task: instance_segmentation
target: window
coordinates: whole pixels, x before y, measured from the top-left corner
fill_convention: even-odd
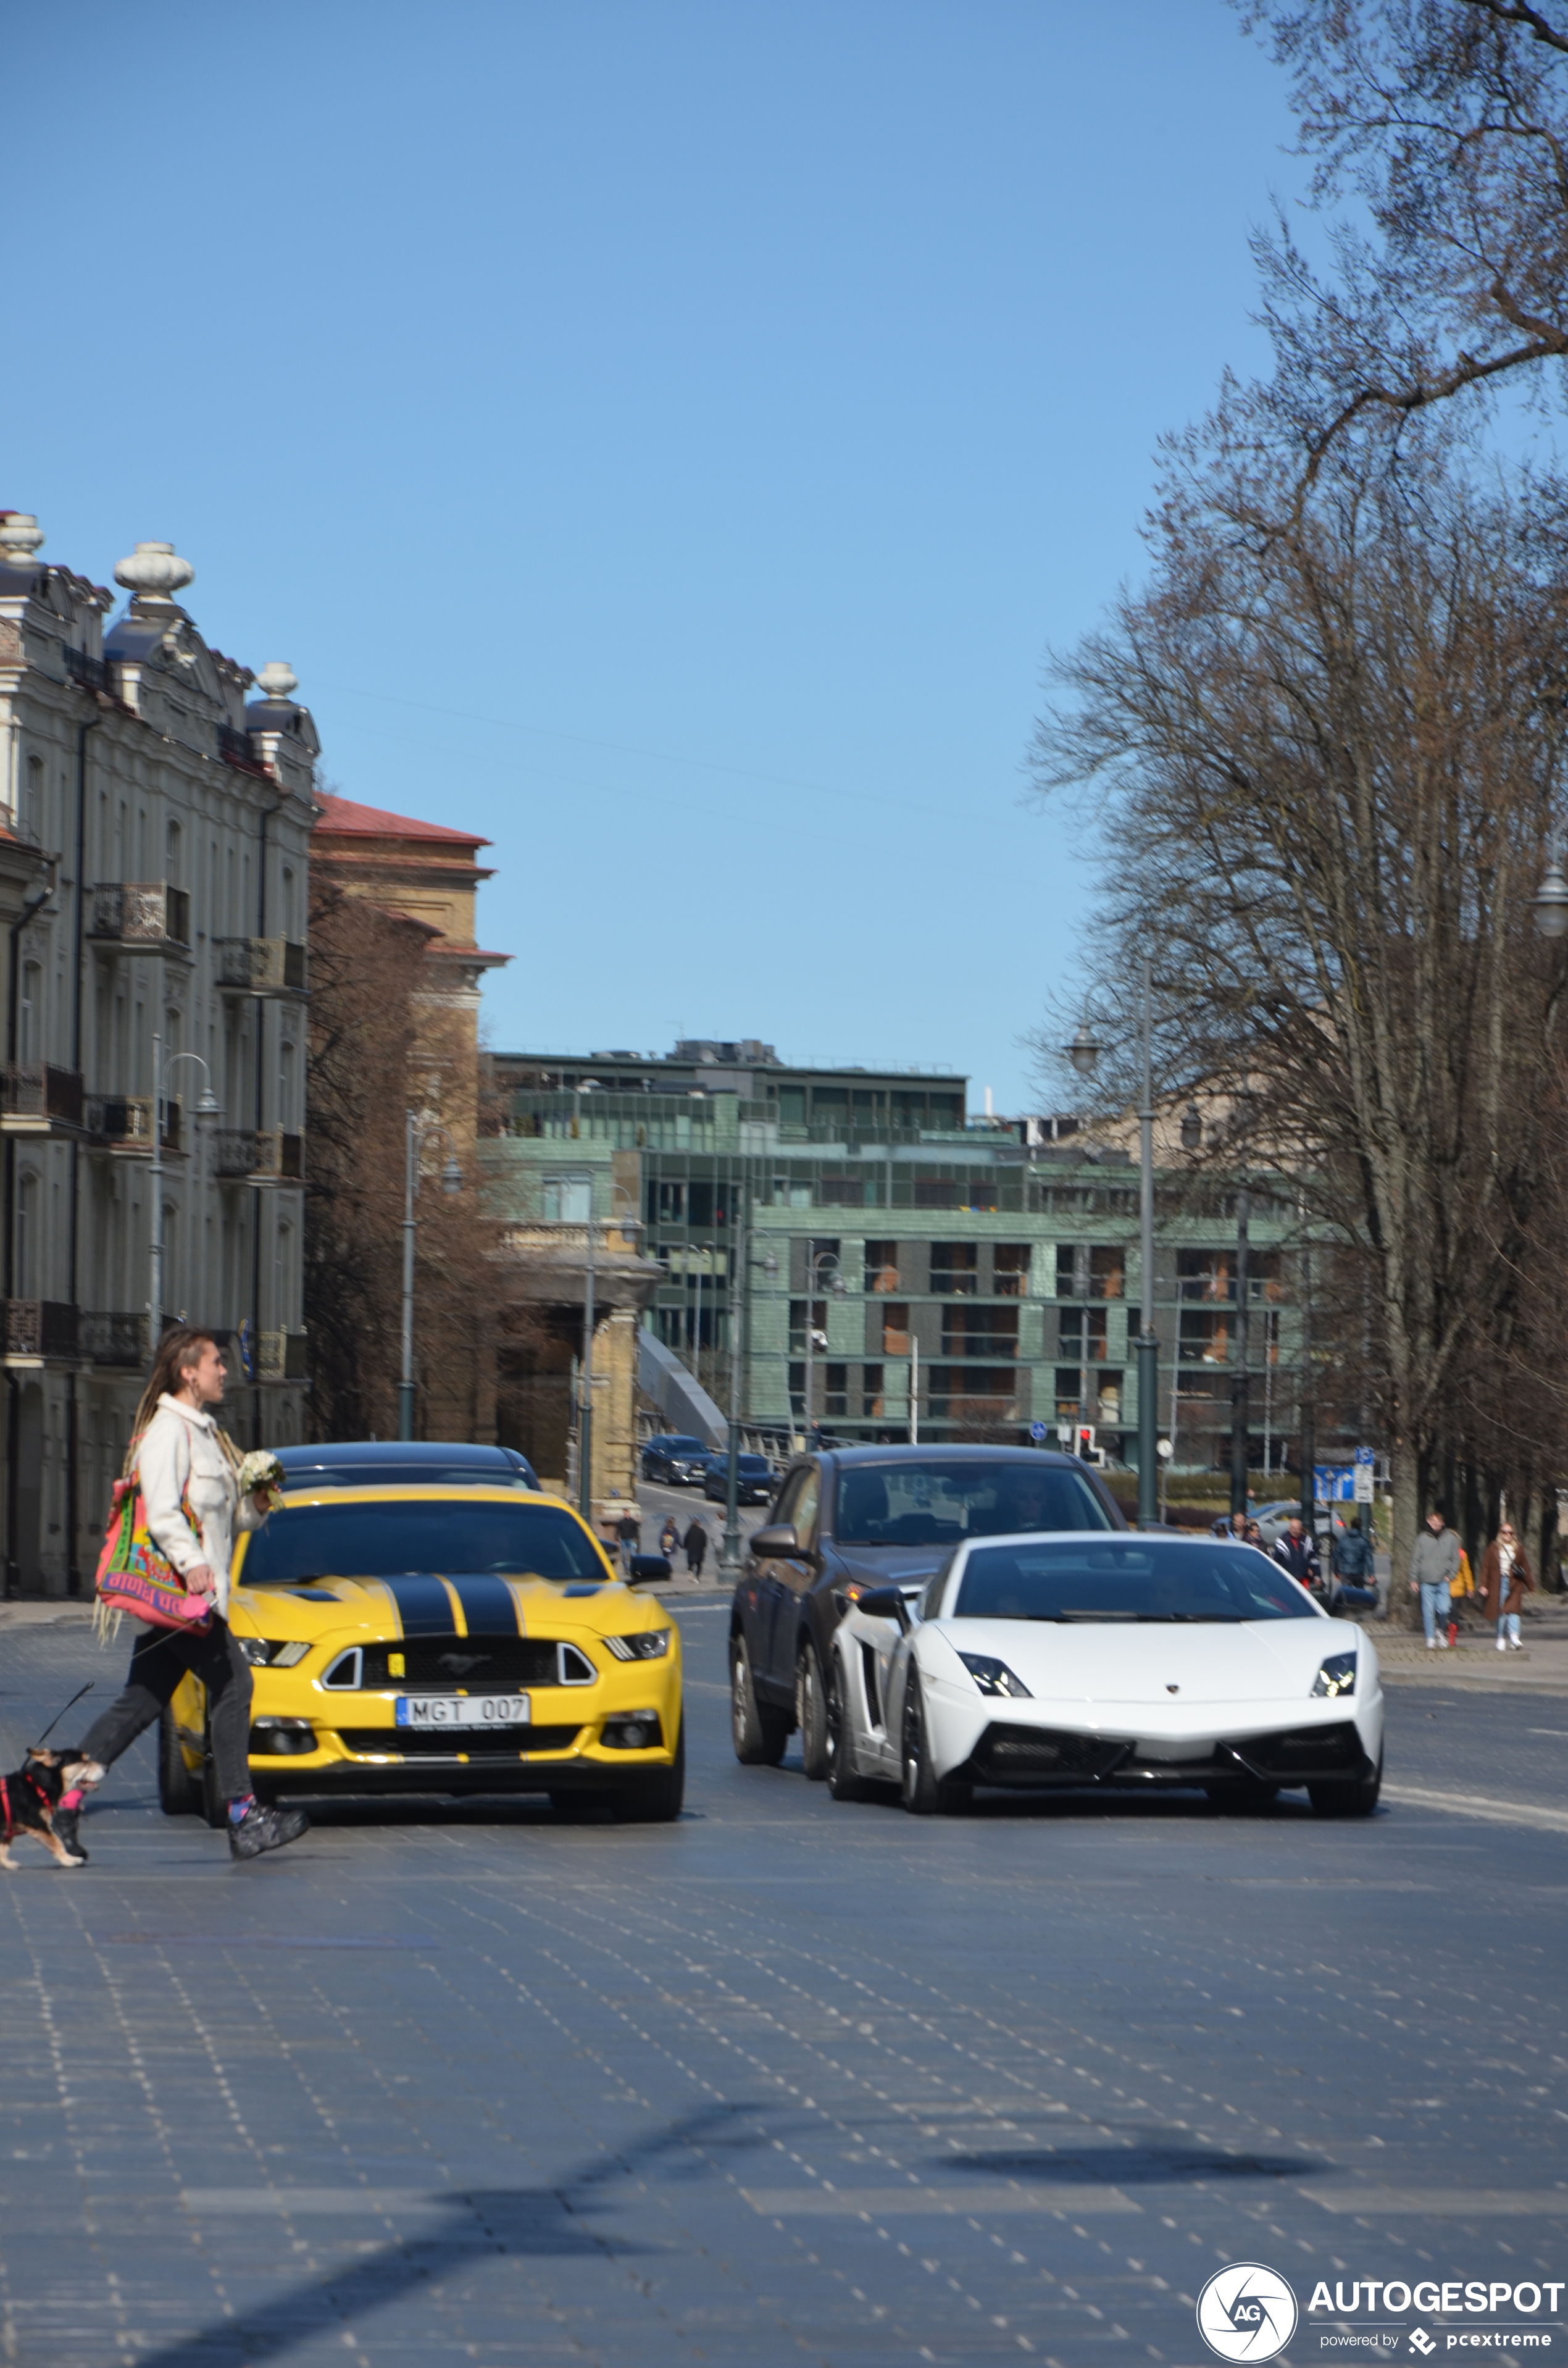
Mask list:
[[[543,1185],[543,1202],[545,1221],[586,1224],[592,1213],[592,1184],[589,1178],[569,1176],[546,1177]]]
[[[41,964],[32,960],[23,965],[18,1031],[20,1057],[24,1063],[34,1064],[41,1058],[41,1012],[44,972]]]
[[[1108,1354],[1106,1319],[1104,1309],[1080,1306],[1065,1306],[1060,1311],[1059,1321],[1060,1353],[1064,1357],[1075,1356],[1092,1362],[1102,1361]]]
[[[819,1182],[816,1198],[818,1205],[827,1207],[858,1207],[864,1205],[865,1189],[863,1180],[858,1177],[850,1178],[824,1176]]]
[[[22,798],[22,810],[18,818],[19,835],[30,844],[40,844],[42,829],[44,801],[45,771],[43,758],[33,755],[28,758],[26,784]]]
[[[1014,1370],[1007,1368],[933,1365],[930,1370],[928,1411],[933,1419],[977,1417],[1001,1419],[1012,1417],[1017,1381]]]
[[[884,1414],[884,1379],[883,1367],[880,1364],[868,1363],[862,1368],[861,1417],[867,1418],[879,1418]]]
[[[1079,1419],[1082,1376],[1079,1368],[1059,1368],[1055,1371],[1055,1417],[1058,1424],[1074,1424]],[[1085,1417],[1086,1420],[1087,1413],[1085,1405]]]
[[[931,1247],[931,1292],[937,1294],[973,1295],[977,1290],[978,1248],[976,1245],[965,1243],[934,1243]]]
[[[820,1490],[819,1468],[814,1463],[793,1474],[787,1482],[783,1493],[773,1510],[772,1524],[793,1523],[800,1545],[807,1548],[814,1538]]]
[[[1124,1295],[1125,1253],[1119,1246],[1095,1246],[1081,1243],[1058,1246],[1056,1294],[1060,1299],[1119,1300]]]
[[[961,1205],[979,1211],[994,1212],[999,1204],[999,1189],[994,1176],[987,1174],[983,1176],[971,1176],[965,1189]]]
[[[778,1113],[780,1123],[802,1126],[805,1120],[805,1090],[803,1087],[781,1087],[778,1095]]]
[[[791,1354],[803,1356],[805,1341],[806,1303],[803,1298],[790,1301],[790,1350]],[[819,1350],[826,1346],[826,1303],[823,1299],[812,1302],[813,1350]]]
[[[867,1241],[865,1251],[865,1289],[869,1293],[892,1293],[899,1289],[899,1244],[893,1241]]]
[[[687,1186],[688,1222],[693,1229],[710,1229],[714,1222],[714,1189],[710,1180],[692,1179]]]
[[[1213,1249],[1179,1249],[1176,1254],[1177,1299],[1181,1302],[1228,1302],[1233,1299],[1233,1251],[1228,1248]]]
[[[956,1179],[916,1177],[914,1183],[914,1205],[918,1208],[951,1209],[960,1206],[960,1189]]]
[[[859,1463],[841,1474],[837,1496],[835,1540],[842,1546],[948,1547],[961,1543],[966,1537],[1007,1535],[1027,1530],[1108,1530],[1112,1523],[1090,1481],[1074,1470],[1022,1455],[1017,1462],[943,1462],[939,1454],[927,1461],[910,1459],[897,1465]]]
[[[683,1181],[676,1179],[661,1179],[648,1183],[648,1217],[651,1224],[684,1224],[686,1212],[686,1189]]]
[[[1091,1404],[1096,1386],[1098,1394],[1097,1421],[1108,1426],[1116,1427],[1120,1425],[1123,1376],[1121,1371],[1107,1369],[1091,1377]]]
[[[848,1413],[848,1366],[843,1363],[827,1363],[824,1369],[824,1401],[822,1410],[827,1416],[846,1417]]]
[[[907,1303],[890,1303],[881,1309],[881,1350],[884,1356],[904,1357],[910,1354],[909,1306]]]
[[[1178,1361],[1185,1363],[1223,1364],[1229,1361],[1231,1350],[1231,1316],[1225,1313],[1213,1313],[1182,1307],[1179,1318]]]
[[[1124,1295],[1125,1253],[1119,1246],[1090,1247],[1091,1297],[1096,1300],[1119,1300]]]
[[[944,1356],[1016,1357],[1017,1352],[1017,1309],[984,1304],[944,1308],[942,1317],[942,1352]]]
[[[994,1292],[999,1297],[1021,1297],[1025,1295],[1030,1260],[1030,1249],[1028,1244],[1013,1245],[1003,1244],[995,1246],[994,1252]]]

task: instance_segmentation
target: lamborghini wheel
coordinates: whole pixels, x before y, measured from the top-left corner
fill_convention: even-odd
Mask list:
[[[816,1647],[809,1637],[802,1643],[797,1665],[796,1691],[796,1718],[801,1738],[802,1769],[807,1778],[821,1782],[830,1773],[826,1689]]]
[[[918,1672],[911,1665],[906,1680],[902,1727],[901,1794],[903,1806],[913,1815],[953,1815],[965,1813],[972,1804],[972,1786],[937,1778],[931,1760]]]

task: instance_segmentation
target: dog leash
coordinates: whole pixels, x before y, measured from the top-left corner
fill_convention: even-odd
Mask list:
[[[93,1690],[96,1680],[88,1680],[61,1709],[43,1732],[33,1748],[40,1748],[68,1711],[88,1691]]]

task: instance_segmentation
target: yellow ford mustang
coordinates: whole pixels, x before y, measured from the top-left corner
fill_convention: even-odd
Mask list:
[[[258,1795],[543,1792],[567,1810],[596,1793],[630,1820],[673,1820],[682,1806],[685,1762],[679,1631],[663,1607],[621,1581],[582,1519],[558,1499],[511,1486],[405,1486],[290,1490],[265,1526],[238,1542],[228,1618],[256,1673],[249,1761]],[[160,1796],[168,1814],[203,1812],[216,1824],[227,1814],[211,1782],[203,1688],[188,1678],[176,1692],[161,1731]]]

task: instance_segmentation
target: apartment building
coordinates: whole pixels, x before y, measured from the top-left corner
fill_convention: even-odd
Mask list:
[[[0,1089],[5,1402],[1,1521],[7,1592],[84,1593],[91,1576],[154,1328],[185,1318],[232,1338],[228,1425],[250,1443],[283,1444],[302,1436],[304,1341],[301,1312],[308,857],[318,738],[290,668],[274,661],[257,675],[210,645],[177,599],[195,572],[167,543],[143,542],[113,571],[129,598],[38,555],[45,538],[33,518],[0,512],[0,925],[6,928],[6,1058]]]
[[[645,1319],[723,1405],[730,1398],[731,1343],[738,1321],[743,1415],[757,1428],[798,1435],[806,1417],[808,1317],[812,1421],[846,1439],[1006,1435],[1089,1421],[1111,1455],[1135,1459],[1138,1414],[1133,1340],[1140,1322],[1139,1172],[1124,1148],[1090,1143],[1068,1119],[1018,1121],[967,1118],[967,1079],[948,1072],[789,1068],[764,1044],[678,1045],[672,1056],[497,1054],[509,1132],[485,1150],[501,1207],[547,1224],[579,1175],[616,1161],[623,1212],[635,1192],[643,1247],[663,1275]],[[1162,1347],[1158,1417],[1181,1469],[1228,1463],[1238,1324],[1236,1201],[1233,1185],[1196,1181],[1173,1163],[1158,1174],[1154,1304]],[[1247,1293],[1252,1464],[1278,1470],[1298,1444],[1303,1261],[1296,1207],[1280,1179],[1252,1179]]]

